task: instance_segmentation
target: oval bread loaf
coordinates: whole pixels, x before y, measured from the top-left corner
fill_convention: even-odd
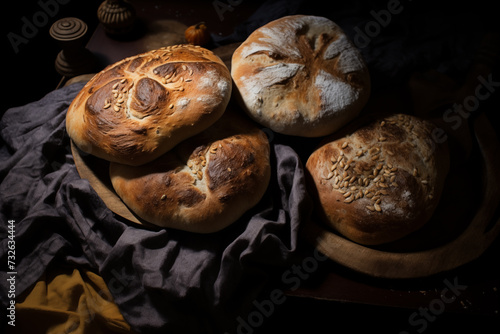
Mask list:
[[[222,115],[230,99],[232,82],[229,71],[222,61],[210,51],[200,47],[188,45],[177,45],[151,51],[125,59],[109,66],[91,79],[77,96],[69,107],[66,119],[67,132],[76,145],[83,151],[107,160],[132,165],[140,165],[153,160],[169,150],[178,143],[206,129]]]
[[[192,232],[207,233],[218,231],[233,223],[249,209],[258,203],[268,187],[271,172],[269,143],[264,132],[259,129],[249,120],[227,110],[223,117],[207,130],[182,142],[173,149],[151,163],[136,167],[115,163],[110,164],[110,178],[115,191],[123,201],[133,212],[146,221],[162,227],[168,227]]]
[[[431,123],[409,115],[397,114],[378,120],[340,137],[331,138],[323,145],[311,154],[306,164],[306,168],[310,177],[310,184],[317,199],[319,215],[323,221],[344,236],[360,244],[375,245],[390,242],[401,238],[422,227],[432,215],[439,201],[449,167],[449,156],[446,144],[437,145],[433,140],[432,133],[434,127]]]
[[[370,92],[370,80],[368,70],[359,52],[338,25],[326,18],[306,15],[295,15],[281,18],[271,22],[257,29],[236,49],[232,58],[231,72],[236,88],[236,95],[247,112],[253,119],[272,130],[283,134],[310,137],[316,137],[328,135],[339,129],[357,116],[368,100]]]

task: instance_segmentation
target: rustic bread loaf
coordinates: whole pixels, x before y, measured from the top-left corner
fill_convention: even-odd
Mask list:
[[[434,142],[432,132],[435,127],[429,122],[408,115],[398,114],[377,120],[355,130],[333,136],[310,155],[306,164],[312,190],[317,199],[319,215],[323,221],[344,236],[360,244],[373,245],[385,243],[399,239],[422,227],[432,215],[439,201],[449,167],[449,156],[446,144],[439,145]]]
[[[184,141],[156,160],[141,166],[132,166],[115,163],[110,163],[110,178],[115,191],[123,201],[133,212],[146,221],[156,225],[194,232],[205,233],[215,232],[231,224],[257,203],[265,193],[270,179],[270,149],[266,135],[249,120],[227,110],[223,117],[207,130]]]
[[[232,58],[231,72],[236,88],[236,95],[247,112],[253,119],[272,130],[283,134],[310,137],[317,137],[331,134],[356,117],[368,100],[370,92],[370,80],[367,68],[359,52],[349,40],[340,27],[333,22],[323,17],[300,15],[294,15],[275,20],[254,31],[236,50]]]
[[[76,145],[83,151],[107,160],[132,165],[140,165],[153,160],[169,150],[181,141],[194,135],[209,127],[222,115],[230,99],[232,82],[229,71],[222,61],[209,50],[191,45],[176,45],[152,51],[125,59],[109,66],[91,79],[77,96],[69,107],[66,119],[67,132]]]

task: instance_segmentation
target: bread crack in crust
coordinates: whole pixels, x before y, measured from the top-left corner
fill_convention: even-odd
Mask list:
[[[220,120],[203,132],[184,141],[162,156],[152,162],[139,166],[132,166],[115,163],[110,163],[110,179],[116,192],[127,206],[142,219],[156,225],[194,232],[205,233],[215,232],[231,224],[259,201],[268,187],[271,171],[269,154],[270,150],[267,136],[250,121],[227,110]]]
[[[221,117],[229,101],[231,93],[231,79],[229,71],[222,61],[210,51],[203,48],[189,45],[178,45],[155,50],[125,59],[109,66],[91,79],[77,96],[69,107],[66,119],[66,126],[69,136],[81,150],[106,160],[131,165],[139,165],[152,161],[182,141],[206,129]]]

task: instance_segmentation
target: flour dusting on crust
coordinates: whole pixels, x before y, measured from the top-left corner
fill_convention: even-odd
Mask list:
[[[358,114],[367,101],[370,90],[369,74],[359,52],[338,25],[323,17],[299,15],[282,18],[269,23],[253,32],[234,53],[232,61],[232,73],[234,82],[240,94],[242,104],[251,117],[263,125],[279,133],[309,137],[316,137],[330,134],[337,130]]]
[[[321,70],[316,77],[315,85],[319,91],[322,105],[321,110],[323,114],[327,114],[344,111],[349,106],[358,98],[358,91],[348,84],[338,79],[329,73]]]
[[[255,105],[258,101],[260,94],[263,89],[292,78],[304,66],[300,64],[279,63],[279,64],[266,67],[263,68],[252,76],[244,79],[242,81],[244,85],[244,89],[248,94],[246,95],[253,98],[246,101],[249,105]]]
[[[298,22],[294,24],[289,24],[285,27],[279,26],[272,28],[262,28],[261,32],[265,37],[258,38],[260,41],[270,45],[276,46],[275,51],[278,51],[292,58],[301,58],[302,56],[295,44],[296,36],[296,31],[302,28],[302,24],[298,24]]]

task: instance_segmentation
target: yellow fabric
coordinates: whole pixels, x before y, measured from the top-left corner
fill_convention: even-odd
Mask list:
[[[46,273],[35,285],[33,289],[18,299],[16,305],[16,327],[7,326],[8,333],[53,334],[64,334],[68,333],[77,334],[124,333],[128,334],[132,333],[130,327],[125,321],[113,299],[103,279],[92,272],[80,269],[59,269]]]

